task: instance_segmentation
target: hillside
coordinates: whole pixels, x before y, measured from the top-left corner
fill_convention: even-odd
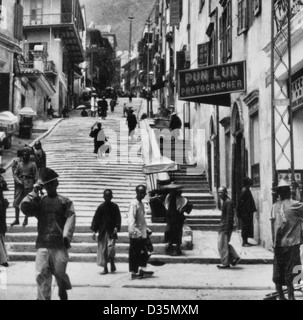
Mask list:
[[[129,23],[128,19],[129,15],[133,15],[135,19],[133,23],[133,44],[140,40],[144,27],[144,25],[155,3],[153,0],[80,0],[81,4],[86,6],[86,12],[88,24],[93,21],[98,25],[112,25],[112,32],[117,35],[118,47],[119,50],[128,50],[129,42]]]

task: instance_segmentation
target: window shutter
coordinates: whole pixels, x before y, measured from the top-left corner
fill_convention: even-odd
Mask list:
[[[256,17],[259,13],[260,15],[262,4],[262,0],[253,0],[254,4],[254,14]]]
[[[14,28],[14,36],[16,40],[22,41],[23,37],[23,7],[21,4],[15,3],[15,7]]]
[[[220,59],[221,63],[223,63],[224,57],[223,52],[224,52],[223,48],[224,42],[223,25],[223,19],[222,15],[219,19],[219,32],[220,48]]]
[[[199,13],[201,13],[203,8],[205,4],[205,0],[200,0],[200,1]]]
[[[185,51],[179,51],[175,54],[177,54],[177,70],[184,70],[185,68],[186,62],[186,58]]]
[[[248,5],[247,0],[239,0],[238,3],[238,35],[240,35],[248,30]]]
[[[29,43],[24,43],[24,58],[27,63],[29,60]]]
[[[198,67],[200,68],[205,67],[209,65],[209,42],[207,42],[200,45],[198,45]]]
[[[227,8],[227,44],[227,56],[229,59],[232,55],[232,14],[231,1],[228,1]]]
[[[179,0],[179,6],[180,20],[181,22],[183,15],[183,0]]]

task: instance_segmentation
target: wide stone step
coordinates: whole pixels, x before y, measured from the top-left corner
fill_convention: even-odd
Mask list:
[[[204,224],[189,224],[190,228],[194,231],[217,231],[215,232],[219,231],[219,225],[217,224],[208,224],[202,223]]]
[[[5,239],[6,243],[35,243],[37,238],[37,233],[8,233]],[[83,243],[90,244],[94,243],[95,245],[95,242],[92,238],[92,232],[88,233],[78,233],[74,234],[73,241],[74,244],[79,244]],[[164,242],[164,232],[162,233],[154,233],[151,238],[153,243],[156,244],[163,244]],[[118,243],[123,244],[129,244],[129,234],[127,233],[119,233],[118,238]]]
[[[33,225],[30,225],[25,228],[21,226],[10,227],[9,226],[7,235],[12,234],[14,235],[19,234],[37,234],[37,226],[32,224]],[[164,234],[166,226],[166,224],[161,224],[151,223],[150,219],[147,219],[147,222],[148,226],[153,232],[155,234],[161,233]],[[85,234],[89,233],[90,236],[92,232],[90,228],[90,224],[78,224],[80,225],[76,225],[75,232],[75,234]],[[121,233],[118,234],[126,234],[128,231],[128,226],[124,223],[121,228]],[[31,220],[36,218],[30,218],[30,222]]]
[[[156,255],[151,257],[150,262],[160,262],[168,264],[212,264],[217,265],[221,263],[220,258],[214,258],[204,257],[201,255],[193,255],[189,252],[178,257],[174,257],[163,255]],[[70,263],[96,263],[96,254],[78,254],[70,253]],[[34,262],[36,258],[36,253],[31,253],[27,252],[23,253],[13,253],[9,252],[10,261],[15,262],[21,261],[28,262]],[[273,263],[273,259],[267,259],[267,260],[260,258],[251,259],[247,259],[243,258],[241,261],[241,265],[253,265],[258,264],[265,265]],[[128,254],[116,254],[116,263],[128,263]]]
[[[200,219],[196,219],[186,218],[187,222],[190,226],[195,225],[219,225],[220,223],[220,219],[216,220],[212,219],[214,220]]]
[[[197,210],[212,210],[216,208],[216,205],[215,204],[211,205],[210,203],[210,205],[206,204],[194,204],[194,209]]]
[[[72,243],[71,246],[72,246],[69,252],[75,254],[97,254],[97,243]],[[31,243],[22,242],[18,243],[7,243],[10,249],[10,252],[36,252],[36,250],[35,243]],[[116,246],[116,252],[119,254],[127,254],[129,251],[129,244],[125,243],[117,243]],[[165,244],[154,244],[154,251],[156,255],[164,255],[165,253]]]

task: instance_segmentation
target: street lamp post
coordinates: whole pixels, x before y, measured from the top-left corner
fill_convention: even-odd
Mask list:
[[[151,21],[150,17],[147,21],[148,31],[147,49],[147,88],[148,92],[147,105],[147,113],[149,119],[150,117],[150,105],[149,101],[150,89],[150,46],[150,31]]]
[[[151,95],[150,110],[150,117],[152,118],[154,114],[153,113],[153,95],[152,86],[151,87],[150,93]],[[153,83],[154,77],[154,72],[152,71],[149,72],[149,77],[151,81],[152,85]]]
[[[130,28],[129,43],[129,61],[131,60],[132,48],[132,24],[134,19],[135,18],[131,16],[128,18],[130,22]]]
[[[130,22],[130,26],[129,43],[129,58],[128,56],[129,68],[128,76],[129,82],[128,80],[129,86],[129,91],[131,91],[131,67],[130,63],[132,55],[132,26],[134,18],[135,17],[131,16],[128,18]]]

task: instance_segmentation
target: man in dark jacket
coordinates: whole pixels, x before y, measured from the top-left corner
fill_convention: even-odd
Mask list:
[[[36,259],[36,279],[38,287],[38,300],[51,300],[52,276],[55,276],[59,289],[59,296],[61,300],[68,300],[67,290],[73,289],[66,271],[69,259],[68,250],[74,234],[76,221],[76,216],[74,206],[72,201],[64,196],[58,195],[57,190],[59,184],[58,180],[59,176],[56,172],[48,168],[43,171],[41,179],[48,196],[38,196],[41,189],[41,185],[35,185],[34,191],[27,196],[21,204],[21,209],[24,214],[29,217],[36,217],[38,221],[38,235],[36,243],[37,254]]]
[[[232,202],[228,195],[227,189],[224,186],[219,189],[219,195],[223,202],[222,214],[221,218],[219,234],[218,243],[218,249],[221,259],[222,265],[217,266],[220,269],[226,269],[230,268],[230,265],[235,266],[240,262],[240,258],[234,249],[230,244],[230,242],[233,230],[234,222],[234,210]]]
[[[95,127],[94,125],[91,129],[90,137],[93,138],[94,138],[94,153],[97,154],[98,154],[100,148],[104,145],[106,141],[106,137],[104,132],[102,128],[102,124],[98,122],[96,130]]]
[[[135,140],[134,139],[135,130],[137,126],[138,123],[136,115],[134,114],[134,110],[130,110],[128,115],[127,120],[129,131],[129,137],[131,137],[131,141]]]
[[[121,217],[120,210],[117,204],[112,202],[113,196],[112,190],[106,190],[104,193],[104,198],[105,202],[99,206],[94,216],[91,228],[93,232],[93,240],[96,241],[96,235],[98,232],[98,250],[97,265],[103,267],[104,269],[103,275],[108,274],[108,269],[107,265],[109,261],[111,265],[111,272],[116,272],[115,260],[114,262],[115,241],[118,239],[117,234],[121,229]]]
[[[105,97],[104,96],[102,100],[98,102],[98,112],[100,117],[104,120],[105,120],[107,116],[108,106],[108,102],[107,102]]]
[[[243,247],[249,247],[254,246],[248,242],[248,238],[254,239],[254,214],[257,210],[254,199],[250,190],[252,186],[252,180],[249,178],[243,178],[243,187],[241,196],[238,203],[237,210],[237,214],[242,226],[242,231]]]

